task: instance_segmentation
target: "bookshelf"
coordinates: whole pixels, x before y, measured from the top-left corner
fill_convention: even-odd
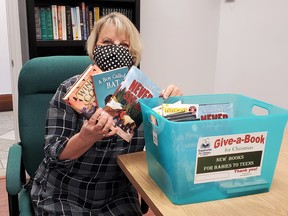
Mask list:
[[[38,38],[36,38],[36,32],[35,11],[35,7],[40,8],[51,8],[52,5],[58,5],[74,7],[80,7],[81,11],[81,3],[84,2],[87,10],[92,12],[92,16],[94,20],[94,8],[97,7],[99,8],[99,13],[100,17],[105,13],[118,10],[118,11],[122,12],[129,17],[139,31],[140,31],[140,0],[81,0],[72,0],[68,1],[60,0],[53,0],[49,1],[45,0],[26,0],[27,17],[28,29],[29,55],[30,59],[37,57],[43,56],[62,55],[86,55],[85,45],[86,39],[81,38],[81,40],[69,39],[65,40],[61,39],[56,39],[52,38],[48,39],[39,38],[39,30],[38,33]],[[88,31],[86,35],[90,34],[88,29]],[[36,21],[38,16],[36,14]],[[64,7],[69,9],[70,11],[69,7]]]

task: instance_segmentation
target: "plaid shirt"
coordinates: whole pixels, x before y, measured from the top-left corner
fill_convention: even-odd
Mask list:
[[[51,101],[47,115],[45,141],[45,157],[35,174],[32,184],[31,193],[32,202],[36,215],[138,215],[142,215],[139,205],[137,192],[123,173],[117,164],[117,155],[140,151],[143,150],[144,144],[143,132],[138,130],[130,142],[125,141],[116,135],[110,138],[106,138],[95,143],[85,154],[74,160],[59,160],[59,155],[63,150],[70,137],[79,132],[82,126],[84,119],[62,100],[63,96],[72,85],[77,80],[78,76],[74,76],[61,84]]]

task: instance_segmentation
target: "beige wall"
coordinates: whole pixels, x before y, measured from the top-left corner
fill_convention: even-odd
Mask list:
[[[5,94],[11,94],[12,92],[11,84],[10,69],[9,53],[8,38],[7,20],[6,13],[6,1],[0,1],[0,12],[1,16],[0,23],[1,34],[0,41],[0,78],[1,76],[0,83],[0,95]]]
[[[182,88],[185,94],[208,93],[213,92],[214,87],[217,47],[220,2],[213,0],[183,0],[179,1],[165,0],[141,0],[141,34],[144,44],[143,58],[141,64],[141,69],[151,77],[159,86],[164,87],[171,83],[174,83]]]
[[[227,1],[223,0],[221,2],[219,35],[217,59],[217,65],[215,78],[215,92],[232,92],[244,94],[288,109],[287,89],[288,75],[288,0],[236,0],[230,3],[224,3]]]

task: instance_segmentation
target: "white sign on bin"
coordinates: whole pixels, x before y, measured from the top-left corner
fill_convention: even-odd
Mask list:
[[[239,134],[235,134],[219,136],[204,137],[200,137],[198,141],[197,148],[196,166],[195,173],[194,184],[220,181],[257,176],[261,175],[262,164],[262,160],[264,156],[264,152],[267,134],[265,130],[264,132],[258,132]]]

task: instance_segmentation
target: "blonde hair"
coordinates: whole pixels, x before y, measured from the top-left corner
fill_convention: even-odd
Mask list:
[[[138,31],[134,25],[127,17],[122,14],[117,12],[113,12],[103,17],[96,22],[88,38],[86,45],[87,53],[93,61],[93,52],[97,43],[99,35],[103,27],[106,23],[112,23],[115,25],[117,33],[118,32],[122,32],[126,33],[130,41],[129,42],[129,50],[133,57],[133,62],[135,66],[138,66],[140,62],[141,58],[142,50],[142,44],[139,31]]]

